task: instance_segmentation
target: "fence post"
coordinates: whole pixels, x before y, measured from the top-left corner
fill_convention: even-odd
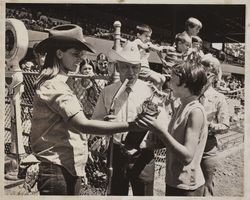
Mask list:
[[[107,195],[111,195],[111,187],[113,172],[113,135],[110,136],[109,151],[109,160],[108,167],[109,169],[108,178]],[[121,32],[120,27],[121,29],[121,24],[119,21],[115,21],[114,24],[115,32],[114,47],[113,47],[115,51],[117,51],[121,50],[120,38]],[[114,66],[114,82],[119,80],[119,74]],[[109,114],[114,114],[114,109],[112,108],[110,108]],[[112,103],[114,107],[115,101],[115,97],[112,102]]]
[[[115,21],[113,25],[115,30],[114,33],[114,50],[118,51],[121,50],[121,23],[119,21]],[[120,80],[119,74],[116,69],[116,65],[113,65],[114,69],[113,70],[112,78],[112,82],[116,82]]]

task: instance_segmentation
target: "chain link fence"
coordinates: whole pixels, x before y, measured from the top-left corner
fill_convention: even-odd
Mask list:
[[[75,93],[82,104],[84,112],[87,118],[91,118],[92,114],[98,98],[102,89],[109,82],[107,77],[101,77],[87,78],[71,75],[68,81],[68,83],[71,88]],[[89,158],[88,162],[85,168],[88,180],[88,185],[82,193],[84,195],[105,195],[106,190],[107,186],[107,175],[108,171],[107,166],[107,154],[97,155],[99,154],[92,154],[91,158]],[[29,141],[29,137],[31,125],[32,112],[33,108],[32,105],[34,93],[33,84],[34,81],[39,74],[36,72],[23,72],[24,78],[24,91],[21,98],[21,115],[23,139],[23,143],[26,153],[30,155],[31,151]],[[4,137],[5,153],[6,155],[10,153],[11,147],[11,123],[10,102],[10,98],[8,94],[8,90],[6,87],[5,98],[5,133]],[[155,151],[156,168],[155,177],[157,179],[162,179],[162,182],[164,182],[164,177],[162,174],[162,170],[164,171],[165,167],[165,163],[166,149],[164,148]],[[230,108],[234,108],[234,106],[240,104],[240,100],[244,98],[244,90],[242,89],[237,91],[226,94],[228,103]],[[94,143],[97,138],[93,137],[89,142],[90,147]],[[229,139],[227,137],[229,143],[231,144]]]

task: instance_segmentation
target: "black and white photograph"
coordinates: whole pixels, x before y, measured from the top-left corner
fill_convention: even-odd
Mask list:
[[[247,107],[246,81],[247,77],[247,26],[247,5],[244,1],[212,4],[208,1],[200,4],[183,2],[179,4],[172,1],[133,2],[120,0],[111,2],[57,2],[7,1],[1,4],[5,17],[3,17],[4,55],[5,65],[2,84],[4,81],[3,124],[3,191],[3,199],[21,196],[68,196],[75,197],[84,196],[137,197],[141,196],[166,198],[173,197],[236,197],[247,200],[247,150],[245,129],[249,126],[245,119]]]

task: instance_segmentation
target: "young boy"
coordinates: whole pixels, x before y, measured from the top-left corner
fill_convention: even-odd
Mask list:
[[[204,55],[203,51],[202,50],[202,46],[203,42],[201,38],[198,36],[192,36],[192,51],[194,51],[201,57],[205,56]]]
[[[207,134],[206,114],[203,106],[199,103],[198,98],[201,93],[203,86],[206,84],[207,80],[205,71],[202,65],[197,62],[195,63],[187,61],[180,63],[175,66],[172,71],[170,83],[170,87],[172,90],[175,97],[180,99],[181,103],[177,109],[175,109],[170,122],[168,123],[167,119],[154,118],[147,114],[143,115],[139,115],[137,121],[138,125],[148,129],[158,136],[167,148],[167,152],[166,157],[167,161],[166,172],[166,189],[165,196],[202,196],[204,193],[204,187],[205,181],[200,164],[205,146],[208,132]]]
[[[165,47],[152,44],[150,41],[152,33],[152,29],[147,25],[144,24],[136,27],[137,31],[137,38],[132,42],[135,43],[138,47],[140,52],[141,58],[141,70],[139,74],[139,78],[146,81],[152,81],[156,87],[161,88],[164,82],[165,82],[165,78],[163,75],[152,70],[150,68],[148,60],[150,53],[150,51],[163,51],[163,49],[167,47]]]
[[[185,23],[185,30],[186,31],[182,32],[190,37],[195,36],[197,36],[202,27],[202,23],[197,19],[193,17],[191,17],[187,19]]]
[[[169,75],[173,65],[186,59],[188,50],[191,46],[191,38],[185,34],[183,33],[178,33],[175,38],[175,47],[170,48],[166,51],[166,55],[164,60],[162,57],[163,67],[163,74],[165,75]]]
[[[185,21],[185,29],[182,33],[182,34],[187,36],[188,37],[192,40],[193,35],[194,36],[197,36],[199,32],[202,27],[202,24],[198,19],[191,17],[189,18]],[[173,46],[176,46],[176,42],[174,42]],[[176,33],[175,40],[176,38],[179,33],[177,35]]]

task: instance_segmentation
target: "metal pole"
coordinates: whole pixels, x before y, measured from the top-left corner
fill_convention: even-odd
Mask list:
[[[111,195],[111,187],[113,172],[113,135],[111,135],[109,145],[109,156],[108,171],[108,182],[107,191],[107,195]],[[111,110],[111,108],[109,114],[114,114],[114,110]]]
[[[111,193],[111,185],[113,173],[113,136],[112,134],[110,138],[109,149],[109,155],[108,172],[108,182],[107,191],[107,195],[110,195]],[[121,48],[120,40],[121,38],[121,24],[119,21],[115,21],[113,25],[115,29],[114,36],[114,50],[119,51]],[[110,115],[115,113],[114,107],[115,103],[115,96],[113,99],[109,113]],[[115,66],[114,68],[113,75],[113,81],[117,80],[119,77],[118,71],[117,73]]]
[[[112,134],[110,138],[109,149],[109,162],[108,169],[109,167],[108,181],[107,194],[110,195],[111,193],[111,187],[113,172],[113,136]],[[116,101],[119,97],[125,90],[127,84],[129,80],[127,79],[125,79],[125,80],[119,88],[115,94],[112,100],[109,112],[109,115],[114,115],[115,113],[115,109]]]

